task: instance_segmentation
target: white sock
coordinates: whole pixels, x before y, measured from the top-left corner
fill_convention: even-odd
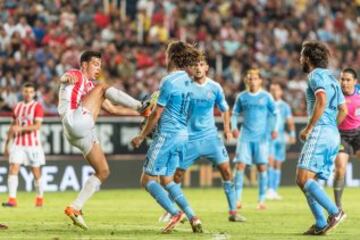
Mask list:
[[[93,175],[89,177],[79,194],[75,201],[71,204],[71,208],[72,207],[76,210],[81,210],[86,201],[98,190],[101,184],[101,182],[99,178],[98,178],[94,175]]]
[[[8,175],[8,188],[9,198],[16,198],[16,196],[18,185],[18,175]]]
[[[119,104],[123,106],[137,110],[141,107],[141,102],[135,99],[126,93],[114,87],[109,87],[105,92],[105,97],[115,104]]]
[[[38,180],[34,179],[34,183],[36,194],[38,198],[43,198],[43,192],[44,194],[42,182],[40,177]]]

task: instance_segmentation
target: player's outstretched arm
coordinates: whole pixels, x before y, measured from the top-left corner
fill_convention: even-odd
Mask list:
[[[59,80],[61,84],[74,84],[77,80],[76,76],[72,74],[66,73],[62,75]]]
[[[290,132],[290,136],[289,143],[291,144],[295,144],[296,142],[296,134],[294,118],[292,116],[288,118],[287,121],[288,128]]]
[[[128,108],[119,105],[115,105],[111,103],[108,99],[105,99],[102,105],[102,109],[106,111],[112,115],[121,116],[138,116],[140,115],[138,111]]]
[[[154,110],[153,110],[140,134],[134,138],[133,138],[131,144],[136,148],[140,146],[143,141],[153,130],[155,126],[158,122],[164,109],[164,107],[157,105]]]

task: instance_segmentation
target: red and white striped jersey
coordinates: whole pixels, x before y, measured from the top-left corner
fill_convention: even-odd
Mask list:
[[[28,126],[34,124],[35,121],[42,121],[44,113],[41,104],[35,101],[32,101],[28,103],[21,101],[15,107],[13,111],[13,120],[17,125],[24,126]],[[30,146],[28,147],[37,146],[41,146],[40,135],[40,129],[35,131],[19,133],[15,134],[14,144],[18,146]]]
[[[94,87],[94,86],[93,82],[87,79],[80,70],[73,69],[66,72],[65,74],[69,74],[75,76],[77,79],[75,83],[76,84],[61,84],[59,92],[59,98],[58,111],[61,117],[63,117],[67,111],[71,110],[75,110],[80,105],[81,101],[85,95],[91,91]]]

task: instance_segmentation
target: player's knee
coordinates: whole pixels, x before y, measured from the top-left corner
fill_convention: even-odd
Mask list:
[[[110,172],[109,168],[105,168],[105,169],[100,170],[97,175],[98,175],[98,178],[103,182],[109,177],[110,173]]]
[[[223,180],[227,181],[231,180],[232,176],[232,174],[230,170],[230,168],[225,168],[221,170],[221,175],[222,173]]]
[[[180,183],[182,181],[184,173],[184,171],[176,171],[176,173],[174,175],[174,182],[176,183]]]
[[[302,190],[304,186],[306,181],[305,180],[305,179],[298,175],[296,177],[296,183]]]

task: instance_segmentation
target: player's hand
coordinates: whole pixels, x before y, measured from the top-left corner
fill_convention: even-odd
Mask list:
[[[6,159],[9,155],[9,153],[8,146],[5,146],[4,151],[4,156]]]
[[[296,142],[296,138],[294,137],[289,137],[289,144],[295,144]]]
[[[138,148],[144,140],[144,137],[140,135],[139,135],[135,137],[134,137],[131,142],[131,143],[134,148]]]
[[[239,130],[238,129],[234,129],[232,132],[233,137],[236,139],[239,137]]]
[[[230,131],[225,131],[224,133],[224,137],[227,142],[231,141],[233,137],[233,133]]]
[[[278,136],[278,132],[276,131],[272,131],[271,133],[271,137],[273,140],[277,138]]]
[[[66,74],[68,73],[65,74],[60,77],[60,83],[69,84],[74,84],[76,81],[77,80],[75,76],[70,74]]]
[[[13,125],[10,129],[10,130],[13,134],[20,133],[22,131],[22,127],[18,125]]]
[[[305,141],[306,141],[308,137],[312,130],[312,127],[306,126],[308,127],[306,127],[301,131],[299,137],[300,135],[300,140]]]

